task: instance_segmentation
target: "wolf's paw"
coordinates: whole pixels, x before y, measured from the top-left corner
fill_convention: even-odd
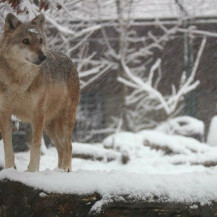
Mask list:
[[[62,172],[67,172],[68,173],[72,171],[71,166],[67,166],[69,167],[62,167],[57,169]]]
[[[73,171],[70,169],[72,168],[67,168],[69,169],[63,170],[68,173]]]

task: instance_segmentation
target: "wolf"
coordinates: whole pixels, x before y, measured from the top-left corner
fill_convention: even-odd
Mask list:
[[[75,66],[69,58],[61,53],[55,52],[48,49],[44,30],[45,18],[43,14],[38,15],[31,22],[23,23],[14,15],[10,12],[6,17],[3,35],[0,44],[0,130],[3,138],[5,157],[5,168],[15,168],[15,158],[12,145],[12,129],[11,116],[14,115],[22,121],[30,123],[32,127],[32,142],[30,150],[30,160],[28,170],[29,172],[39,171],[41,138],[44,130],[56,147],[58,155],[58,168],[67,172],[71,172],[72,146],[71,142],[73,129],[75,122],[76,112],[80,97],[80,89],[78,73]]]

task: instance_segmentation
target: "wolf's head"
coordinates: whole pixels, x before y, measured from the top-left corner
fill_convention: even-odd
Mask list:
[[[31,22],[27,23],[23,23],[13,14],[9,13],[6,18],[5,21],[4,33],[2,42],[1,47],[1,51],[4,56],[9,59],[15,60],[21,63],[26,64],[31,64],[40,65],[46,58],[46,57],[43,51],[46,47],[46,41],[44,32],[43,28],[45,21],[45,17],[41,14],[34,18]]]

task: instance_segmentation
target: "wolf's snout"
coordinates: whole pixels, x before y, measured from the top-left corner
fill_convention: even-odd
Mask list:
[[[39,59],[42,63],[45,59],[46,60],[47,57],[46,57],[43,53],[39,55]]]
[[[42,51],[38,53],[38,55],[37,60],[33,62],[34,64],[39,65],[47,59],[47,58]]]

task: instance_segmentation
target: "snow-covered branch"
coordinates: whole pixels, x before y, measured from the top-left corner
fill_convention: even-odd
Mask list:
[[[215,37],[215,38],[217,37],[217,33],[213,32],[206,31],[202,30],[198,30],[194,28],[182,29],[184,28],[177,28],[177,32],[188,33],[190,33],[196,35],[200,35],[206,37]]]
[[[200,83],[200,81],[194,81],[195,79],[196,72],[198,68],[198,66],[200,62],[202,54],[206,44],[206,38],[203,38],[195,61],[194,64],[192,71],[190,75],[187,79],[185,83],[180,86],[180,88],[175,95],[174,95],[168,100],[168,104],[170,104],[171,111],[173,112],[176,108],[182,97],[184,96],[196,88]]]
[[[169,97],[168,95],[164,96],[160,91],[153,86],[153,82],[154,72],[160,67],[161,61],[159,58],[152,66],[147,80],[143,80],[138,76],[133,73],[122,59],[122,66],[127,76],[127,79],[119,76],[118,80],[125,85],[136,90],[129,95],[127,99],[129,104],[136,103],[140,103],[145,101],[143,99],[147,100],[151,100],[155,102],[152,107],[150,103],[150,105],[153,110],[158,110],[163,109],[168,116],[175,112],[179,103],[181,102],[184,96],[193,90],[198,86],[200,82],[195,80],[195,75],[199,65],[202,54],[206,44],[206,38],[203,38],[191,73],[188,78],[183,79],[185,72],[182,73],[180,85],[179,90],[175,90],[173,85],[173,92]]]
[[[66,35],[71,35],[75,38],[80,37],[90,32],[93,32],[99,29],[100,29],[100,25],[96,25],[89,27],[83,29],[79,31],[74,31],[57,23],[57,22],[48,16],[46,16],[46,20],[52,24],[55,28],[57,28],[58,31]]]

